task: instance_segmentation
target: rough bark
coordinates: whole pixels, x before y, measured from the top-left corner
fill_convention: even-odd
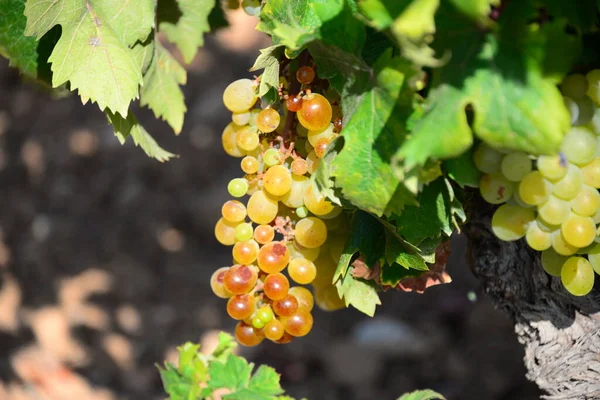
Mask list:
[[[563,288],[559,278],[549,276],[543,271],[539,259],[539,253],[528,248],[524,241],[502,242],[493,236],[490,225],[490,209],[480,203],[465,231],[469,239],[469,257],[473,271],[481,280],[486,293],[498,307],[509,313],[514,318],[516,334],[525,348],[524,361],[528,370],[527,378],[537,383],[546,392],[545,399],[600,399],[600,284],[597,280],[594,290],[588,296],[576,297],[571,295]]]

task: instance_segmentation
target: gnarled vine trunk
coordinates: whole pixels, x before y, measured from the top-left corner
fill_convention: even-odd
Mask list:
[[[464,228],[469,241],[468,254],[473,271],[482,282],[485,292],[499,308],[506,311],[513,317],[518,338],[525,348],[525,363],[528,370],[528,378],[538,384],[546,393],[544,398],[553,400],[600,399],[600,283],[588,296],[580,297],[570,296],[563,287],[559,278],[547,275],[540,266],[539,253],[532,250],[522,241],[502,242],[491,233],[489,205],[477,204],[469,225]]]

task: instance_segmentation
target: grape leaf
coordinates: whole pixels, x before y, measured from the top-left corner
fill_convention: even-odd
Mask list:
[[[447,5],[440,14],[435,45],[439,48],[451,49],[452,57],[449,63],[435,72],[433,88],[429,95],[427,108],[420,120],[415,123],[411,136],[399,150],[398,156],[405,160],[405,168],[410,168],[416,164],[421,164],[428,158],[447,158],[459,155],[472,144],[474,133],[493,146],[525,151],[534,154],[551,153],[557,150],[564,134],[569,128],[569,117],[561,96],[555,84],[567,65],[572,64],[576,50],[568,50],[559,56],[552,53],[557,50],[548,44],[548,35],[553,37],[553,45],[566,49],[569,43],[576,49],[578,40],[562,32],[560,38],[556,37],[557,26],[553,23],[545,24],[540,30],[528,29],[526,25],[511,18],[501,20],[500,32],[483,33]],[[467,105],[473,110],[473,133],[466,114]],[[567,60],[557,62],[561,66],[552,68],[553,61],[561,57]]]
[[[409,393],[405,394],[397,399],[399,400],[445,400],[445,397],[438,393],[431,390],[420,390]]]
[[[259,89],[259,96],[262,97],[272,88],[279,89],[279,61],[282,56],[284,49],[282,45],[274,45],[260,50],[260,54],[254,64],[250,69],[250,71],[255,71],[260,69],[264,69],[261,78]]]
[[[23,13],[24,9],[24,4],[22,0],[0,0],[0,9],[2,12],[0,15],[0,54],[9,60],[9,65],[19,68],[25,74],[31,77],[37,77],[37,56],[37,43],[35,38],[24,36],[26,24],[26,19]]]
[[[25,6],[25,14],[27,18],[26,35],[33,35],[40,38],[54,26],[58,24],[62,26],[62,34],[48,60],[52,65],[52,86],[57,87],[68,81],[72,90],[78,90],[84,104],[89,100],[97,102],[101,110],[108,109],[126,116],[130,102],[138,97],[138,87],[143,83],[141,72],[137,66],[127,45],[120,40],[121,34],[113,29],[111,22],[117,22],[116,28],[123,28],[114,17],[106,16],[102,12],[116,12],[120,9],[95,9],[87,0],[59,0],[52,2],[41,0],[28,0]],[[128,6],[143,13],[143,2],[133,2]]]
[[[348,273],[340,280],[336,284],[340,298],[344,299],[346,306],[352,305],[353,307],[367,315],[373,317],[377,305],[381,305],[381,301],[377,292],[378,287],[375,282],[353,277],[352,274]]]
[[[261,365],[250,379],[247,387],[236,391],[236,392],[223,396],[224,399],[233,400],[272,400],[277,395],[283,393],[283,390],[280,385],[280,378],[276,371],[272,368],[264,365]]]
[[[126,141],[127,137],[131,136],[136,146],[141,147],[144,152],[150,157],[154,158],[161,162],[167,161],[171,158],[175,157],[175,155],[161,148],[148,132],[141,126],[132,112],[129,113],[126,119],[120,115],[107,110],[105,112],[109,121],[113,126],[115,130],[115,135],[122,145]]]
[[[576,2],[571,2],[560,0],[545,0],[543,1],[548,11],[548,13],[556,18],[564,18],[572,25],[585,32],[594,28],[599,21],[598,16],[598,10],[600,7],[596,0],[580,0]]]
[[[473,187],[478,187],[482,174],[475,166],[473,159],[473,147],[457,157],[450,159],[444,161],[443,166],[448,176],[456,182],[462,187],[468,186]]]
[[[237,347],[237,343],[232,336],[224,332],[220,332],[218,336],[218,344],[214,351],[213,350],[212,356],[217,360],[223,362],[233,351]]]
[[[193,382],[180,374],[177,369],[170,363],[165,363],[165,368],[158,367],[163,385],[164,389],[169,395],[171,400],[182,400],[195,399],[196,397],[194,394],[195,390]]]
[[[168,40],[176,44],[182,54],[184,61],[188,64],[193,60],[198,48],[204,44],[203,34],[210,30],[208,18],[215,4],[215,0],[176,0],[181,14],[176,24],[169,22],[162,22],[159,26],[159,30],[165,32]]]
[[[187,109],[184,100],[184,96],[180,86],[186,83],[187,75],[186,71],[158,41],[155,44],[155,52],[150,65],[144,77],[144,83],[140,93],[140,105],[147,106],[152,109],[156,117],[166,120],[173,129],[177,135],[180,133],[183,125],[185,113]]]
[[[390,58],[389,54],[384,54],[376,64],[369,82],[370,86],[361,99],[355,111],[342,131],[344,146],[332,164],[332,174],[344,197],[357,207],[377,215],[396,213],[400,213],[405,204],[416,204],[413,195],[396,175],[390,163],[396,149],[402,141],[405,130],[404,122],[411,110],[413,92],[407,83],[413,71],[409,63],[403,58]]]
[[[99,14],[107,16],[105,23],[109,24],[114,31],[121,42],[129,46],[133,45],[137,41],[143,42],[151,32],[154,27],[155,9],[155,0],[136,0],[134,6],[130,1],[116,0],[103,0],[93,2],[93,6]]]
[[[491,11],[491,6],[496,6],[500,5],[500,0],[449,0],[459,11],[473,19],[477,19],[482,22],[487,22],[488,17]]]
[[[385,255],[386,263],[390,265],[398,265],[405,269],[424,271],[429,270],[422,256],[418,254],[415,250],[409,247],[405,241],[394,232],[386,229],[385,244]]]

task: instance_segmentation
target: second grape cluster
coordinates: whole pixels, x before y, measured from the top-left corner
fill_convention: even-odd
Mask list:
[[[521,152],[505,152],[492,148],[484,143],[478,145],[474,153],[474,161],[477,168],[485,173],[480,182],[480,194],[490,204],[502,204],[495,212],[492,219],[492,230],[500,240],[513,241],[524,237],[529,247],[542,252],[541,263],[546,272],[554,276],[560,276],[564,286],[572,295],[583,296],[592,290],[595,278],[594,270],[600,274],[600,244],[598,240],[598,225],[600,220],[600,111],[597,106],[600,101],[600,70],[592,70],[586,76],[579,74],[569,75],[561,84],[565,104],[571,115],[572,128],[565,137],[559,154],[535,157]]]

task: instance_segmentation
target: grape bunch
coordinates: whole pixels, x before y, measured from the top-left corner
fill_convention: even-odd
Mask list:
[[[492,230],[500,240],[513,241],[524,237],[528,245],[533,249],[541,252],[541,262],[544,269],[550,275],[559,276],[567,291],[576,296],[584,296],[592,290],[596,273],[600,274],[600,227],[600,192],[600,107],[600,70],[592,70],[587,75],[575,74],[566,77],[561,84],[564,102],[571,116],[571,129],[563,140],[559,154],[535,157],[521,152],[507,152],[493,148],[482,142],[476,148],[473,155],[475,166],[484,173],[480,183],[480,192],[484,200],[492,204],[501,204],[492,217]]]
[[[275,102],[257,96],[259,80],[239,79],[230,84],[223,93],[223,103],[232,113],[232,122],[227,125],[222,134],[222,145],[228,155],[241,158],[240,166],[244,175],[230,181],[227,188],[233,198],[222,205],[222,215],[215,227],[215,236],[219,242],[232,247],[233,265],[217,269],[211,277],[211,287],[218,297],[227,298],[227,313],[239,322],[235,330],[236,339],[245,346],[255,346],[265,338],[278,343],[289,343],[293,338],[307,335],[313,326],[312,310],[314,303],[324,310],[333,310],[346,306],[331,282],[347,236],[347,220],[342,208],[334,205],[321,194],[309,176],[314,173],[331,142],[341,132],[341,118],[337,101],[330,102],[320,91],[327,94],[327,82],[316,78],[315,68],[307,65],[294,68],[292,63],[283,69]],[[246,202],[239,201],[244,196],[249,196]],[[306,287],[298,285],[312,285],[312,291]]]

